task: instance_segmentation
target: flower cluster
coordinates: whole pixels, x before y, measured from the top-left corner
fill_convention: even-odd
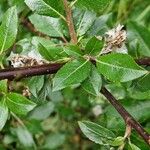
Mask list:
[[[119,24],[117,27],[112,29],[105,33],[106,37],[105,35],[105,42],[106,42],[103,49],[102,48],[101,54],[104,54],[114,51],[122,53],[127,53],[127,51],[124,47],[124,43],[127,37],[126,29],[125,31],[123,28],[124,26]]]
[[[38,65],[46,64],[47,62],[47,61],[40,59],[33,58],[28,56],[16,54],[14,55],[9,59],[10,61],[12,66],[16,68],[17,67],[26,67]]]

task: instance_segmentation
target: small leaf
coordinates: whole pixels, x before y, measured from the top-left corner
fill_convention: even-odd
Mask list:
[[[12,8],[8,9],[3,18],[2,23],[0,27],[0,53],[1,53],[6,50],[12,46],[16,38],[17,32],[17,28],[18,20],[16,7],[10,7]]]
[[[87,137],[92,141],[96,143],[101,145],[110,143],[111,142],[112,142],[115,137],[114,133],[111,131],[99,125],[92,122],[86,121],[81,121],[83,122],[79,122],[79,124],[80,128],[85,135]]]
[[[37,14],[34,14],[29,17],[29,18],[31,22],[37,30],[47,35],[54,37],[63,37],[62,28],[62,26],[59,18],[54,18],[46,16],[42,16]]]
[[[88,11],[85,11],[82,16],[80,20],[80,22],[78,22],[77,26],[76,24],[77,32],[78,37],[79,36],[83,36],[88,30],[92,25],[96,17],[96,14],[92,12]]]
[[[44,84],[44,76],[39,76],[41,77],[38,76],[36,76],[31,78],[26,82],[28,82],[27,85],[28,86],[31,93],[36,97],[38,97],[38,93],[42,88]]]
[[[7,80],[1,80],[0,83],[0,94],[2,92],[6,93],[7,91]]]
[[[8,109],[4,101],[6,100],[3,99],[0,103],[0,131],[1,131],[5,124],[7,120],[8,116]]]
[[[89,93],[94,95],[95,96],[99,95],[100,90],[102,85],[102,80],[100,74],[98,73],[96,68],[94,67],[96,66],[92,66],[91,74],[90,75],[82,84],[83,89],[84,89]]]
[[[96,37],[95,36],[91,38],[86,45],[85,50],[87,54],[91,55],[95,55],[99,54],[102,49],[104,45],[104,41],[100,40]]]
[[[69,86],[80,83],[85,80],[88,76],[90,72],[91,66],[91,64],[86,60],[82,60],[83,59],[79,60],[75,60],[64,65],[56,74],[53,80],[53,91],[61,90],[62,89],[68,86]]]
[[[16,133],[19,140],[21,144],[25,147],[33,147],[34,146],[34,142],[33,138],[31,134],[26,128],[22,127],[17,127],[16,129]]]
[[[132,143],[129,142],[129,143],[131,150],[141,150],[141,149]]]
[[[133,80],[142,76],[147,73],[149,72],[145,70],[136,64],[132,57],[126,54],[121,54],[117,53],[119,54],[110,54],[103,56],[99,57],[99,59],[97,61],[97,65],[98,71],[108,78],[109,80],[117,82],[126,82],[132,80]]]
[[[79,8],[85,9],[92,10],[99,13],[104,11],[104,10],[108,5],[111,1],[109,0],[92,0],[94,1],[90,0],[79,0],[76,2],[76,6],[81,7]]]
[[[137,88],[141,90],[142,91],[146,91],[150,90],[150,84],[146,84],[149,83],[150,79],[150,74],[148,74],[138,80],[136,84],[137,84]]]
[[[79,47],[76,45],[66,45],[68,46],[64,47],[64,51],[70,56],[76,57],[77,58],[82,56],[83,54]]]
[[[25,115],[30,111],[36,106],[36,104],[29,100],[25,97],[19,94],[15,93],[9,93],[8,95],[7,93],[6,99],[6,103],[8,107],[10,110],[11,111],[16,114],[23,115]]]
[[[59,0],[34,0],[30,1],[32,0],[25,0],[26,5],[33,11],[34,11],[38,14],[42,15],[46,15],[54,17],[60,17],[65,20],[64,16],[63,15],[63,3]]]
[[[120,136],[116,138],[115,138],[113,142],[110,143],[111,146],[119,146],[123,144],[125,139],[123,138],[125,137],[120,137]]]
[[[50,45],[48,46],[40,42],[38,46],[38,50],[39,52],[42,56],[43,57],[47,60],[49,61],[54,60],[58,60],[58,58],[61,58],[66,56],[66,54],[63,48],[64,47],[58,46],[57,47],[54,43],[54,45]]]

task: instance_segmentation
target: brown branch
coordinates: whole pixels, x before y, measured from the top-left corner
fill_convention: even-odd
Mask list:
[[[63,0],[64,6],[66,13],[66,18],[69,30],[71,41],[74,45],[75,44],[78,42],[76,33],[74,27],[74,25],[72,17],[72,12],[71,8],[68,4],[67,0]]]
[[[64,64],[49,64],[45,65],[35,66],[29,67],[15,68],[5,69],[1,69],[0,72],[0,80],[4,79],[8,79],[10,80],[15,79],[22,78],[39,75],[48,74],[53,74],[57,72]],[[115,98],[108,90],[103,87],[101,91],[101,92],[108,100],[114,107],[119,113],[125,121],[126,123],[127,124],[132,126],[145,141],[150,145],[150,136],[134,118],[128,113],[125,109]],[[149,61],[145,61],[145,59],[139,59],[141,60],[136,62],[142,65],[149,65]],[[95,64],[95,61],[94,62]],[[148,63],[145,63],[146,62]]]
[[[25,67],[16,68],[2,69],[0,71],[0,80],[6,79],[10,80],[23,78],[39,75],[49,74],[53,74],[57,72],[64,64],[60,64],[56,63],[58,64],[50,64],[37,66]]]
[[[139,123],[139,122],[136,121],[127,111],[119,102],[119,101],[115,99],[115,98],[107,89],[103,87],[101,90],[101,92],[114,107],[117,110],[124,120],[126,124],[128,124],[137,131],[137,132],[145,141],[149,146],[150,144],[150,134],[147,133]]]
[[[135,60],[137,64],[142,65],[150,66],[150,57],[147,57],[138,59]]]

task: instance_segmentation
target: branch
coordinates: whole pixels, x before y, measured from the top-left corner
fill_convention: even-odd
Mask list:
[[[127,124],[129,125],[136,130],[139,135],[143,138],[148,145],[150,145],[150,134],[147,133],[139,123],[139,122],[136,121],[127,111],[119,102],[119,101],[115,99],[115,98],[107,89],[103,87],[101,90],[101,92],[114,107],[119,113],[122,117],[126,123]]]
[[[64,64],[49,64],[45,65],[35,66],[27,67],[13,68],[5,69],[1,69],[0,72],[0,80],[6,79],[10,80],[23,78],[39,75],[49,74],[53,74],[57,72]]]
[[[150,66],[150,57],[145,57],[147,58],[143,58],[137,59],[135,60],[137,64],[142,65]]]
[[[11,80],[15,79],[22,78],[39,75],[48,74],[53,74],[57,72],[64,64],[64,63],[60,64],[50,64],[37,66],[27,67],[18,68],[2,69],[0,71],[0,80],[7,79]],[[115,98],[108,90],[103,87],[101,91],[101,92],[108,100],[114,107],[119,113],[125,121],[126,123],[127,124],[132,126],[138,133],[144,139],[149,146],[150,144],[150,136],[134,118],[128,113],[125,109]],[[143,65],[149,65],[149,61],[145,61],[145,59],[144,59],[140,59],[140,61],[136,61],[138,64]],[[146,59],[146,60],[150,60],[148,59]]]
[[[69,5],[68,4],[67,0],[63,0],[64,6],[66,13],[66,18],[68,26],[71,39],[71,41],[74,45],[75,44],[78,42],[76,33],[74,27],[74,25],[72,17],[72,11]]]
[[[57,72],[64,64],[65,63],[54,63],[56,64],[51,64],[36,66],[27,67],[13,68],[1,69],[0,72],[0,80],[7,79],[12,80],[18,77],[20,78],[24,78],[26,77],[39,75],[48,74],[52,74]],[[150,66],[150,58],[141,58],[143,59],[136,60],[137,64],[141,65],[145,65]],[[95,60],[91,58],[90,61],[94,64],[96,64],[96,61]]]

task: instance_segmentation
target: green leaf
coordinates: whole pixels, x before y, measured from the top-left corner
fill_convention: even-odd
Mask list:
[[[0,27],[0,53],[1,53],[6,50],[12,46],[16,38],[17,32],[17,28],[18,20],[16,7],[12,7],[8,9],[3,18],[2,23]]]
[[[23,115],[25,115],[30,111],[36,106],[36,104],[29,100],[25,97],[19,94],[15,93],[10,93],[6,95],[6,103],[8,107],[10,110],[11,111],[16,114]]]
[[[38,97],[38,93],[42,88],[44,84],[44,76],[39,76],[41,77],[37,76],[34,76],[36,77],[33,77],[27,81],[28,83],[27,84],[31,93],[36,97]]]
[[[94,36],[94,37],[91,38],[86,45],[85,50],[87,54],[91,55],[95,55],[99,54],[102,49],[104,45],[104,41],[101,40]]]
[[[129,22],[128,25],[128,40],[130,41],[134,41],[132,40],[138,39],[140,50],[141,51],[139,51],[141,55],[146,56],[150,56],[150,41],[149,43],[150,35],[150,31],[146,28],[143,26],[136,24],[138,23],[133,22]]]
[[[79,36],[83,36],[88,30],[92,25],[96,17],[96,14],[92,12],[88,11],[85,11],[80,19],[80,20],[76,26],[77,30],[77,35]],[[78,19],[78,16],[77,17]]]
[[[94,1],[90,0],[79,0],[76,2],[76,6],[77,6],[83,9],[86,9],[94,11],[98,13],[103,12],[106,7],[107,7],[110,2],[110,0],[92,0]]]
[[[131,150],[141,150],[141,149],[132,143],[129,142],[129,143]]]
[[[122,54],[116,53],[118,54],[110,54],[103,56],[99,57],[99,59],[97,61],[97,65],[98,71],[108,78],[109,80],[117,82],[126,82],[140,77],[149,72],[145,70],[136,64],[132,57],[126,54]]]
[[[54,18],[46,16],[42,16],[37,14],[34,14],[29,17],[29,18],[31,22],[37,30],[47,35],[54,37],[63,37],[62,28],[61,22],[59,18]]]
[[[9,112],[8,114],[8,109],[5,103],[5,99],[4,98],[1,102],[0,100],[0,131],[1,131],[5,124],[7,120],[8,116]]]
[[[115,137],[114,133],[111,131],[95,123],[87,121],[84,121],[80,122],[79,120],[79,124],[80,128],[85,135],[87,137],[92,141],[96,143],[101,145],[110,143],[111,142],[112,142]]]
[[[30,119],[43,120],[49,117],[50,115],[54,110],[54,106],[53,102],[46,102],[48,103],[44,103],[44,104],[37,107],[32,111],[30,112],[29,117]]]
[[[120,136],[116,138],[115,138],[113,142],[112,141],[110,145],[113,146],[119,146],[123,144],[125,139],[123,138],[125,137],[120,137]]]
[[[44,148],[49,149],[56,149],[60,146],[65,142],[65,135],[60,133],[56,133],[54,134],[50,134],[47,138],[45,143]]]
[[[64,50],[66,53],[67,54],[70,56],[77,58],[82,56],[83,54],[80,48],[78,47],[80,46],[74,45],[66,45],[68,46],[64,47]]]
[[[92,69],[90,75],[82,84],[83,89],[84,89],[89,93],[94,95],[95,96],[99,95],[100,90],[102,85],[102,80],[100,74],[98,73],[96,68],[94,67],[96,66],[92,66]]]
[[[137,84],[137,88],[141,90],[142,91],[146,91],[150,90],[150,84],[148,84],[150,80],[150,74],[146,75],[138,80],[136,84]]]
[[[17,127],[16,129],[16,133],[19,140],[21,144],[25,147],[33,147],[35,144],[33,138],[31,134],[26,128],[22,127]]]
[[[53,80],[53,91],[61,90],[62,89],[69,86],[80,83],[85,80],[88,76],[90,72],[91,66],[91,64],[86,60],[82,60],[82,59],[80,60],[75,60],[64,65],[56,74]]]
[[[0,94],[2,92],[6,93],[7,91],[7,80],[1,80],[0,83]]]
[[[63,47],[59,46],[54,45],[56,44],[49,45],[49,46],[45,44],[40,42],[38,46],[38,50],[39,52],[42,56],[44,58],[49,61],[55,60],[59,60],[57,59],[67,56],[65,52]]]
[[[63,3],[59,0],[34,0],[30,1],[32,0],[25,0],[25,2],[27,5],[31,10],[36,12],[37,14],[50,16],[55,17],[60,17],[65,20],[64,16],[63,15]]]
[[[90,28],[87,33],[88,35],[89,36],[104,35],[105,32],[109,30],[109,28],[107,24],[109,21],[111,17],[111,14],[106,14],[104,15],[103,15],[99,17],[96,18],[94,22]]]

